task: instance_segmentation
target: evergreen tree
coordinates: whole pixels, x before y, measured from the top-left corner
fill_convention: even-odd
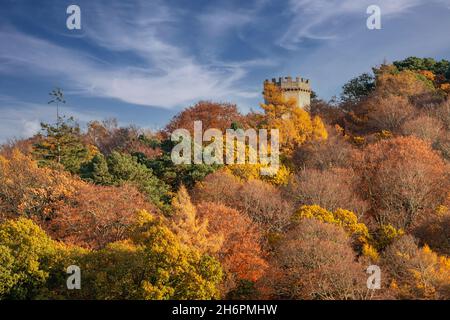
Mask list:
[[[101,185],[111,185],[120,186],[126,183],[134,185],[152,201],[155,205],[164,210],[168,209],[168,204],[170,199],[169,192],[169,187],[163,182],[158,179],[149,168],[142,164],[138,163],[137,158],[130,155],[114,151],[107,159],[101,154],[96,155],[88,162],[84,164],[80,170],[80,176],[85,180]]]
[[[109,171],[107,161],[103,154],[99,153],[94,156],[89,162],[83,164],[80,169],[80,174],[81,178],[85,180],[96,184],[103,185],[113,185],[113,178]]]
[[[65,169],[72,173],[76,173],[79,171],[81,164],[87,160],[89,156],[88,148],[82,143],[79,124],[71,117],[66,120],[60,117],[56,125],[41,123],[41,127],[42,133],[40,134],[41,138],[34,146],[34,155],[41,166],[51,166],[55,163],[63,165]]]

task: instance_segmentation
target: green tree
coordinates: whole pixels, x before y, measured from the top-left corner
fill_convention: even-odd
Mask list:
[[[418,71],[428,71],[432,72],[436,75],[439,75],[443,77],[448,80],[450,80],[450,61],[444,59],[437,61],[432,58],[428,58],[408,57],[407,59],[392,62],[394,66],[396,66],[399,71],[407,70]]]
[[[88,160],[90,152],[88,148],[82,142],[79,124],[71,117],[65,120],[59,116],[57,125],[41,123],[41,131],[40,138],[34,146],[34,156],[42,166],[51,166],[55,163],[59,163],[63,165],[65,169],[72,173],[77,173],[79,170],[82,163]]]
[[[375,77],[367,73],[364,73],[359,76],[352,79],[343,86],[343,91],[341,95],[341,100],[345,102],[356,103],[360,101],[367,96],[374,90],[375,86]]]
[[[163,152],[163,154],[155,158],[149,159],[143,155],[139,155],[138,158],[140,163],[144,164],[153,171],[156,176],[168,185],[170,185],[173,191],[178,190],[181,185],[185,185],[188,188],[192,188],[197,181],[201,181],[209,174],[214,172],[224,166],[216,164],[209,165],[205,164],[187,164],[175,165],[171,158],[171,151],[174,145],[172,141],[168,140],[164,140],[161,145]]]
[[[80,174],[81,178],[92,183],[103,185],[113,185],[113,176],[109,172],[108,164],[103,154],[99,153],[94,156],[89,162],[83,164],[80,169]]]
[[[153,203],[162,209],[167,210],[170,200],[169,187],[163,182],[158,179],[153,173],[153,171],[137,161],[137,157],[115,151],[114,150],[106,160],[103,155],[96,155],[88,162],[84,164],[81,169],[81,177],[86,180],[101,185],[111,185],[120,186],[126,183],[130,183],[134,185],[143,193],[148,196]]]

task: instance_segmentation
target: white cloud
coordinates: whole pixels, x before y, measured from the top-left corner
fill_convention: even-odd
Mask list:
[[[206,34],[207,34],[211,37],[217,37],[221,36],[225,34],[231,30],[237,30],[242,27],[249,23],[255,23],[255,16],[249,12],[239,12],[227,10],[220,9],[204,13],[198,16],[199,21],[205,29]]]
[[[291,18],[287,29],[279,40],[278,44],[287,49],[296,50],[304,39],[333,40],[346,36],[357,31],[359,29],[350,23],[349,16],[363,18],[367,17],[366,10],[369,5],[378,5],[381,9],[382,19],[391,18],[399,15],[421,5],[434,3],[450,5],[450,0],[376,0],[311,0],[290,0],[287,11],[284,13]]]
[[[175,44],[168,33],[168,25],[176,21],[175,10],[170,10],[159,2],[152,3],[150,8],[148,2],[138,2],[137,6],[118,5],[104,6],[92,11],[90,19],[83,24],[84,35],[83,40],[112,52],[121,52],[130,55],[129,63],[108,63],[86,53],[65,48],[45,40],[21,33],[13,29],[0,31],[0,42],[10,44],[0,47],[1,72],[20,72],[31,75],[61,77],[65,87],[71,90],[79,90],[91,96],[114,98],[129,103],[167,108],[173,108],[201,99],[231,100],[235,97],[244,97],[250,94],[238,86],[239,81],[246,75],[248,61],[230,64],[218,61],[197,61],[195,56]]]
[[[25,101],[20,101],[13,97],[0,94],[1,116],[2,122],[0,128],[0,142],[6,141],[7,139],[14,138],[24,138],[32,136],[40,131],[40,122],[51,123],[56,122],[56,110],[54,105],[42,104]],[[94,119],[103,118],[95,112],[89,113],[82,113],[69,106],[64,105],[60,108],[65,115],[73,117],[82,124],[84,124]]]

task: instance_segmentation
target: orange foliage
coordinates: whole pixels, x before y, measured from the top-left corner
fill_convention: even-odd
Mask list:
[[[128,228],[135,220],[137,211],[144,209],[150,212],[156,212],[157,210],[154,206],[146,201],[146,198],[133,187],[129,185],[124,185],[120,187],[112,187],[98,186],[87,184],[82,184],[70,198],[70,200],[63,203],[56,209],[57,213],[46,228],[54,238],[69,243],[88,248],[98,249],[104,247],[107,243],[123,240],[128,236],[127,232]]]
[[[175,116],[166,127],[165,130],[166,134],[170,135],[175,130],[180,128],[187,129],[193,136],[194,121],[202,121],[203,126],[203,130],[214,128],[221,130],[223,132],[232,126],[233,122],[243,125],[245,124],[245,118],[238,110],[236,105],[225,103],[216,103],[208,101],[201,101],[193,106],[187,108]]]
[[[208,230],[213,234],[221,235],[223,239],[222,245],[216,255],[218,259],[221,263],[226,274],[226,280],[224,285],[226,292],[235,286],[239,280],[257,281],[264,273],[267,265],[264,259],[264,254],[259,243],[260,235],[256,226],[247,216],[236,210],[223,205],[209,202],[202,202],[196,207],[200,216],[208,220]]]
[[[420,70],[419,73],[420,74],[427,78],[429,80],[433,82],[435,81],[436,77],[436,76],[432,71],[424,70]]]
[[[277,188],[270,184],[259,180],[254,180],[242,181],[228,172],[220,171],[209,175],[201,182],[197,184],[192,192],[194,201],[198,203],[204,201],[221,203],[238,210],[248,215],[252,220],[260,225],[265,230],[272,232],[280,232],[289,222],[289,218],[293,210],[292,205],[283,199],[281,193]]]
[[[440,85],[440,89],[446,92],[446,93],[450,93],[450,83],[444,83]]]
[[[297,207],[301,205],[318,205],[328,210],[333,211],[339,208],[343,208],[353,211],[360,217],[367,211],[367,202],[360,198],[356,191],[359,178],[351,168],[347,169],[343,168],[335,168],[326,170],[306,169],[301,171],[291,179],[285,191],[286,195],[294,204]]]
[[[359,191],[361,196],[370,202],[371,212],[378,222],[385,225],[390,224],[397,228],[408,229],[414,225],[424,216],[428,213],[432,213],[437,206],[443,203],[447,195],[450,181],[448,177],[448,168],[436,152],[425,142],[414,137],[397,137],[370,145],[360,153],[356,153],[354,165],[361,178]]]
[[[60,204],[68,200],[74,193],[77,187],[83,184],[81,181],[73,178],[69,174],[47,168],[39,168],[36,162],[29,157],[24,155],[15,149],[12,153],[11,158],[7,159],[1,156],[0,157],[0,220],[9,217],[24,216],[35,219],[41,222],[51,219],[55,214]]]
[[[267,275],[260,283],[261,290],[268,298],[297,299],[322,299],[329,300],[344,299],[361,299],[366,289],[366,279],[363,266],[355,261],[355,257],[348,238],[343,229],[334,225],[321,222],[315,219],[303,219],[293,228],[287,232],[285,236],[278,244],[272,266]]]
[[[428,84],[418,78],[417,74],[412,71],[406,70],[397,73],[393,72],[382,72],[377,76],[376,81],[376,90],[377,94],[388,95],[395,95],[408,97],[411,96],[425,93],[433,90],[432,83]]]

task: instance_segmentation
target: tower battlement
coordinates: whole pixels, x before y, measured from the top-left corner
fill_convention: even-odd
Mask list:
[[[288,99],[294,97],[297,101],[297,105],[302,108],[310,104],[311,89],[310,80],[299,77],[293,78],[289,76],[286,77],[272,78],[272,80],[266,79],[264,82],[264,84],[272,83],[281,89],[284,97]]]

